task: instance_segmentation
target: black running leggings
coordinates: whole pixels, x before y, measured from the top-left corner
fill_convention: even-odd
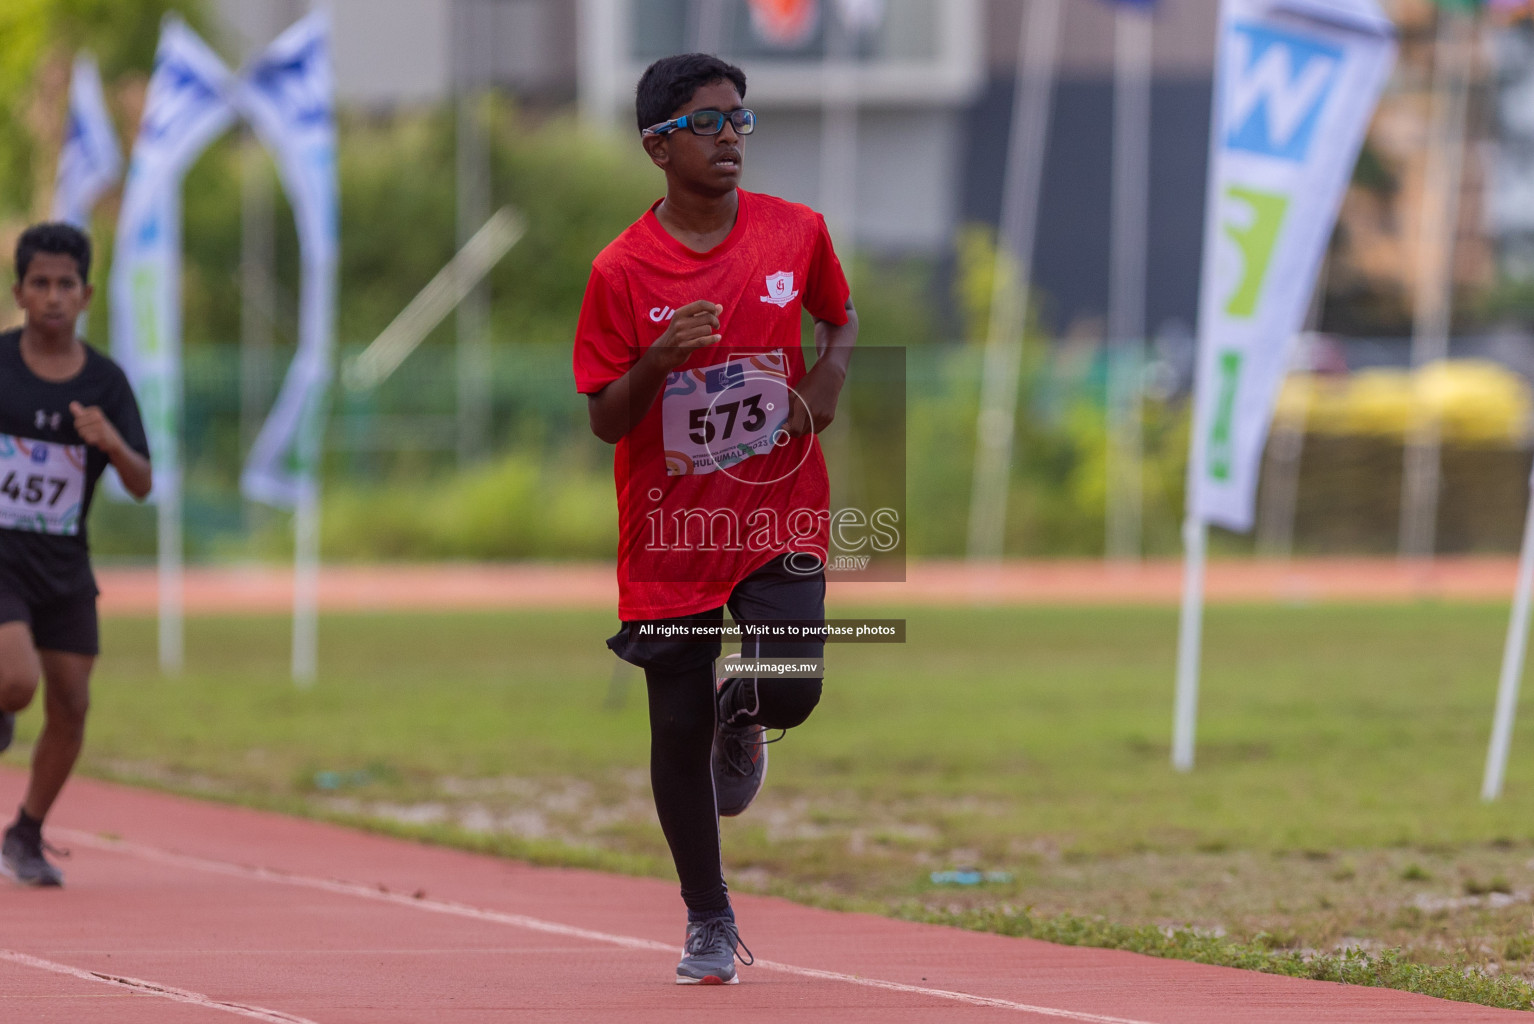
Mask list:
[[[714,683],[711,665],[674,674],[652,669],[646,671],[651,735],[651,781],[658,817],[673,857],[687,909],[702,913],[724,910],[729,905],[722,871],[720,839],[711,768],[711,752],[715,721]],[[790,729],[806,720],[820,698],[821,681],[813,679],[766,679],[756,682],[761,707],[757,714],[741,717],[742,724],[759,724],[771,729]]]
[[[729,903],[722,871],[718,819],[711,769],[711,753],[716,714],[713,664],[721,645],[641,638],[640,622],[625,622],[622,630],[607,643],[624,660],[645,669],[651,731],[651,782],[659,820],[672,854],[688,910],[703,913],[723,910]],[[750,623],[781,620],[824,621],[824,572],[792,572],[782,557],[767,564],[736,585],[727,603],[735,622]],[[806,721],[821,696],[819,679],[757,679],[755,697],[735,716],[735,724],[787,729]],[[802,641],[746,642],[744,654],[754,657],[822,658],[823,641]],[[721,622],[723,608],[667,622]]]

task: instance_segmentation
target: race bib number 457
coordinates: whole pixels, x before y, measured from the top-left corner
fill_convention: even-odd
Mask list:
[[[667,476],[710,473],[731,466],[753,456],[768,453],[783,440],[782,429],[788,418],[790,397],[785,356],[779,351],[728,360],[708,367],[673,372],[669,375],[663,392],[662,409],[663,431]]]
[[[79,531],[81,509],[85,490],[86,450],[84,445],[60,445],[0,434],[0,528],[63,535],[76,535]]]

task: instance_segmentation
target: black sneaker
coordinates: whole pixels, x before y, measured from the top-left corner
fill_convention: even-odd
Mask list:
[[[40,830],[24,828],[18,824],[13,824],[5,833],[0,848],[0,872],[20,884],[37,887],[62,887],[62,873],[45,858]]]
[[[4,752],[11,744],[14,738],[15,714],[11,712],[0,712],[0,752]]]
[[[718,813],[722,816],[735,816],[745,811],[760,791],[766,776],[768,761],[766,730],[762,725],[729,725],[730,709],[736,703],[734,690],[750,680],[732,677],[719,682],[716,695],[718,720],[713,743],[711,763]]]
[[[688,922],[683,954],[676,971],[676,983],[688,985],[733,985],[739,982],[735,961],[749,965],[755,961],[749,949],[740,941],[736,922],[728,913],[699,922]],[[745,956],[741,958],[736,948],[745,949]]]

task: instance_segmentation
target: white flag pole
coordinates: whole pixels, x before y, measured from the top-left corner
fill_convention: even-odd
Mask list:
[[[826,41],[822,63],[820,171],[821,183],[821,207],[837,250],[843,253],[850,272],[854,246],[858,116],[853,69],[854,44],[853,29],[829,7],[822,14]]]
[[[292,674],[295,684],[304,689],[312,687],[317,675],[317,639],[320,514],[319,485],[317,480],[300,496],[294,511],[295,549],[292,660]]]
[[[185,665],[184,616],[184,473],[182,439],[185,427],[183,368],[179,343],[181,332],[180,286],[169,273],[163,278],[162,287],[169,287],[174,298],[163,305],[166,335],[177,339],[177,345],[167,351],[163,386],[169,394],[169,428],[155,457],[169,470],[160,475],[157,487],[157,549],[160,665],[166,675],[180,675]],[[182,249],[180,181],[175,181],[160,197],[161,228],[177,261],[174,274],[179,275],[179,260]]]
[[[456,111],[455,156],[456,243],[462,247],[490,214],[491,194],[491,160],[489,143],[481,115],[480,100],[485,94],[482,68],[489,64],[486,44],[494,40],[476,11],[480,5],[459,2],[452,5],[456,36]],[[492,432],[493,378],[493,350],[490,331],[490,290],[483,281],[472,288],[455,310],[456,344],[455,348],[458,467],[463,469],[485,460],[490,454]]]
[[[1019,378],[1039,203],[1059,47],[1061,0],[1030,0],[1019,39],[1019,60],[1010,131],[1007,164],[982,383],[968,541],[968,558],[975,563],[998,563],[1002,557],[1008,489],[1011,474]]]
[[[179,345],[171,353],[166,385],[171,395],[170,451],[165,454],[170,467],[166,490],[156,513],[158,528],[158,559],[160,563],[160,668],[168,674],[180,674],[186,664],[186,522],[182,516],[186,486],[182,439],[186,433],[186,383]],[[181,182],[176,181],[161,200],[162,226],[178,259],[181,252]],[[181,335],[181,289],[176,281],[175,302],[166,303],[165,318],[176,325],[167,332],[178,340]]]
[[[1197,510],[1198,485],[1206,466],[1208,451],[1207,433],[1200,426],[1198,388],[1201,382],[1195,382],[1195,393],[1189,400],[1192,431],[1186,480],[1185,515],[1182,531],[1184,546],[1184,574],[1180,608],[1174,703],[1173,736],[1171,762],[1176,771],[1189,772],[1194,767],[1198,697],[1201,662],[1202,627],[1208,524]],[[1211,187],[1206,216],[1206,244],[1216,207]],[[1215,106],[1219,103],[1217,90]]]
[[[1190,514],[1183,526],[1185,561],[1178,643],[1172,762],[1177,771],[1187,772],[1193,768],[1196,729],[1207,535],[1207,524]]]
[[[168,675],[178,675],[184,668],[184,589],[182,547],[183,542],[180,483],[174,480],[160,495],[157,505],[157,540],[158,548],[157,569],[160,667]]]
[[[1513,604],[1506,638],[1492,733],[1488,749],[1481,796],[1484,801],[1493,801],[1501,795],[1510,749],[1511,737],[1524,663],[1529,628],[1531,593],[1534,588],[1534,488],[1532,488],[1526,515]]]
[[[1153,22],[1149,7],[1120,1],[1116,13],[1115,34],[1113,178],[1108,331],[1107,530],[1105,549],[1110,560],[1139,561],[1142,529],[1143,381],[1148,202],[1149,196]]]
[[[1417,274],[1412,346],[1413,370],[1447,358],[1453,299],[1453,261],[1463,172],[1470,70],[1473,59],[1474,15],[1438,8],[1438,29],[1434,50],[1436,64],[1422,206],[1421,235],[1417,250]],[[1426,559],[1434,554],[1440,482],[1441,424],[1433,411],[1422,409],[1409,435],[1404,469],[1398,554],[1404,559]]]
[[[184,591],[182,489],[179,472],[173,472],[157,497],[157,570],[159,655],[162,672],[169,675],[179,675],[184,667]]]

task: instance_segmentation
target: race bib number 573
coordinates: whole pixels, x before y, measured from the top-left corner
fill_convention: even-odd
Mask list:
[[[781,431],[788,418],[790,397],[785,356],[780,350],[769,353],[747,356],[702,368],[671,372],[664,387],[662,405],[663,434],[667,476],[712,473],[756,455],[768,454],[781,440]]]
[[[80,515],[85,489],[86,450],[84,445],[60,445],[0,434],[0,528],[63,535],[78,535]]]

